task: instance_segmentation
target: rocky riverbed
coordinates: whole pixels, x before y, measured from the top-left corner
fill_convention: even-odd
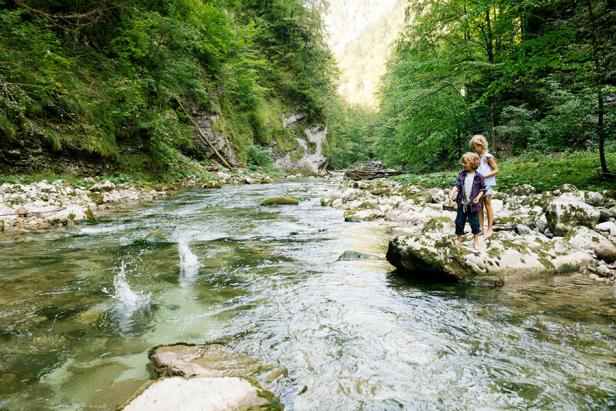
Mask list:
[[[413,276],[441,280],[457,280],[484,285],[497,285],[537,277],[582,271],[598,282],[613,284],[616,277],[616,200],[609,197],[607,192],[581,191],[570,185],[565,185],[551,192],[537,193],[531,185],[518,186],[508,193],[496,193],[493,200],[496,216],[495,235],[482,243],[481,250],[475,251],[467,243],[463,248],[454,244],[455,205],[448,203],[446,190],[399,184],[390,180],[350,182],[340,193],[322,199],[322,205],[345,209],[345,220],[349,222],[379,220],[391,221],[399,224],[398,235],[390,242],[387,258],[396,268]]]
[[[94,178],[85,178],[82,185],[73,185],[63,180],[48,181],[44,180],[29,184],[15,184],[5,183],[0,185],[0,232],[20,232],[52,228],[82,223],[95,222],[98,217],[113,209],[116,205],[151,201],[165,196],[170,192],[183,188],[201,187],[206,188],[218,188],[228,184],[255,184],[272,183],[272,178],[265,174],[240,170],[236,172],[220,171],[212,175],[212,179],[205,181],[194,176],[190,176],[179,182],[159,190],[126,183],[116,184],[106,179]]]

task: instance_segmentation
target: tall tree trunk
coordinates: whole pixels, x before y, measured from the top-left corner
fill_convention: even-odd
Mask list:
[[[491,20],[490,7],[487,7],[485,12],[486,30],[485,36],[486,46],[486,50],[489,62],[491,66],[489,76],[491,82],[495,79],[492,70],[492,66],[495,60],[494,49],[494,43]],[[493,94],[490,98],[490,144],[494,150],[495,136],[495,128],[496,124],[495,113],[495,97]]]
[[[605,174],[609,173],[605,153],[605,129],[604,118],[605,112],[603,91],[602,88],[604,80],[603,70],[601,66],[598,35],[597,31],[598,29],[593,10],[592,0],[586,0],[586,3],[588,15],[588,20],[591,27],[591,43],[593,56],[593,60],[595,72],[595,89],[598,106],[597,115],[597,134],[599,141],[599,155],[601,167],[601,172]]]

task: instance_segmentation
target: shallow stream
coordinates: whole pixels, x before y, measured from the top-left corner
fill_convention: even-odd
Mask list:
[[[609,288],[598,286],[580,275],[509,285],[501,289],[481,289],[452,284],[432,285],[416,283],[396,273],[383,257],[393,228],[379,223],[344,223],[342,211],[319,206],[319,199],[338,189],[336,185],[317,178],[257,186],[228,186],[219,190],[190,190],[92,225],[84,225],[60,231],[0,237],[0,410],[112,410],[148,379],[147,352],[153,346],[181,341],[195,343],[222,341],[234,349],[288,369],[288,374],[274,388],[288,410],[353,410],[519,408],[552,409],[616,409],[616,307]],[[259,207],[262,198],[289,193],[303,199],[299,206]],[[350,250],[378,256],[369,260],[337,261],[340,255]]]

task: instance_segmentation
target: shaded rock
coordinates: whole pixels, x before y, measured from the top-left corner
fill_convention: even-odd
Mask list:
[[[268,404],[267,400],[260,397],[258,389],[245,380],[236,377],[187,379],[179,377],[173,377],[154,382],[150,385],[139,395],[124,407],[124,411],[167,411],[171,410],[184,411],[224,410],[257,409]]]
[[[613,243],[600,234],[583,226],[580,226],[571,231],[565,238],[572,246],[580,250],[589,251],[593,252],[600,259],[610,263],[616,261],[616,244]]]
[[[298,205],[300,200],[296,198],[291,196],[282,196],[280,197],[276,197],[268,198],[262,201],[261,204],[263,206],[267,206],[288,205]]]
[[[598,210],[590,205],[584,202],[578,197],[572,196],[568,194],[563,194],[550,202],[547,207],[546,212],[546,216],[548,224],[548,228],[556,235],[563,235],[574,229],[577,226],[584,226],[590,228],[594,228],[598,222],[600,214]]]
[[[545,214],[543,214],[536,220],[535,225],[538,232],[544,233],[545,231],[548,227],[548,222],[546,217]]]
[[[522,235],[527,235],[532,233],[532,232],[531,228],[526,225],[522,224],[518,224],[515,229],[516,233]]]

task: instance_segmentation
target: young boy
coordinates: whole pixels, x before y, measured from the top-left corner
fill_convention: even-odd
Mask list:
[[[465,225],[468,220],[471,227],[473,238],[473,249],[479,250],[479,236],[481,232],[479,222],[479,213],[482,206],[481,201],[486,189],[484,178],[477,170],[480,165],[480,157],[475,153],[468,152],[462,156],[460,163],[463,167],[463,171],[458,176],[456,181],[449,194],[449,200],[453,202],[455,198],[457,205],[457,216],[455,221],[456,229],[456,244],[461,246],[463,238]]]

